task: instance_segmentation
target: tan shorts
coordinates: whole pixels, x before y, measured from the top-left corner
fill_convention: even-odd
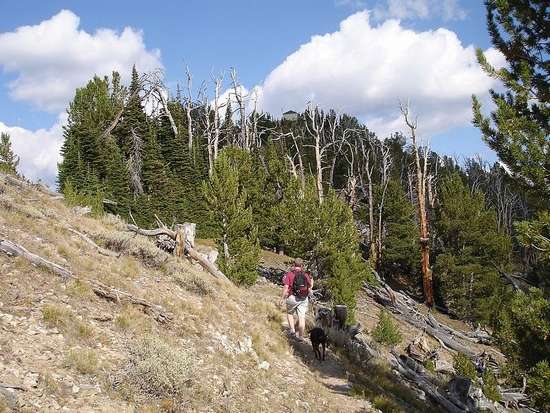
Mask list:
[[[301,299],[297,299],[294,295],[290,295],[286,300],[287,312],[288,314],[292,314],[296,313],[299,316],[305,316],[307,312],[308,308],[308,298]]]

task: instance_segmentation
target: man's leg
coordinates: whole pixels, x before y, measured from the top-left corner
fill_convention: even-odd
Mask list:
[[[287,313],[287,319],[289,328],[291,333],[295,334],[295,322],[293,314],[289,313]]]
[[[305,314],[298,314],[298,337],[302,338],[302,340],[305,336]]]

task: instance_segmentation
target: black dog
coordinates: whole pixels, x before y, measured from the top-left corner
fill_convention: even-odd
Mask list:
[[[319,360],[325,360],[326,347],[328,339],[327,335],[323,329],[319,327],[314,327],[310,332],[310,338],[315,356]],[[320,346],[322,346],[322,351],[321,353]]]

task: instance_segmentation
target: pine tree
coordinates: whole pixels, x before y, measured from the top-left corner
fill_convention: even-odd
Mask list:
[[[216,161],[213,173],[209,182],[204,182],[203,189],[209,211],[212,216],[217,228],[217,245],[221,252],[220,267],[229,278],[239,284],[250,285],[257,280],[257,267],[259,260],[259,246],[256,228],[253,221],[252,210],[247,204],[247,193],[242,185],[238,167],[234,165],[228,152],[224,148]]]
[[[128,92],[129,96],[123,111],[122,118],[113,133],[117,139],[117,143],[123,154],[125,159],[129,159],[134,147],[134,135],[137,135],[141,140],[145,140],[148,132],[147,117],[143,109],[140,94],[141,87],[138,73],[134,65],[132,69],[132,77]]]
[[[479,100],[473,96],[474,124],[481,129],[485,140],[514,174],[518,181],[528,186],[544,196],[550,196],[550,97],[549,74],[550,34],[548,27],[550,12],[547,0],[510,0],[504,1],[486,0],[488,29],[494,46],[505,56],[508,65],[498,70],[491,66],[481,51],[477,51],[479,63],[486,73],[502,82],[507,90],[503,93],[492,90],[491,96],[496,108],[489,119],[482,114]]]
[[[382,219],[384,229],[382,253],[380,261],[382,274],[388,279],[399,282],[405,281],[409,285],[421,287],[418,281],[420,260],[418,240],[415,235],[418,231],[415,218],[416,214],[415,207],[410,203],[400,182],[391,178],[388,184]]]
[[[2,132],[0,135],[0,172],[17,175],[17,168],[19,164],[19,157],[14,154],[11,148],[11,142],[9,133]]]
[[[107,174],[107,159],[109,155],[106,148],[104,131],[114,116],[114,110],[109,90],[109,80],[105,78],[94,77],[85,87],[77,89],[75,96],[69,107],[67,124],[64,128],[64,141],[61,151],[63,159],[59,166],[58,179],[59,188],[63,190],[65,180],[70,179],[76,192],[86,192],[89,188],[85,187],[90,180],[88,176],[92,172],[101,181],[105,179]]]
[[[435,260],[434,271],[440,286],[440,292],[445,303],[449,308],[461,317],[480,321],[489,322],[493,313],[490,307],[491,300],[499,290],[499,276],[497,268],[507,269],[506,264],[509,260],[510,248],[510,238],[497,232],[496,217],[494,211],[486,209],[483,194],[478,192],[470,193],[457,173],[443,180],[440,190],[440,205],[436,212],[435,226],[438,242],[441,245]]]
[[[333,189],[327,191],[323,204],[319,204],[315,181],[310,176],[303,190],[297,179],[292,181],[285,192],[283,200],[277,208],[277,219],[281,224],[280,236],[286,251],[291,255],[305,257],[314,262],[321,277],[317,285],[327,287],[335,304],[344,304],[348,306],[350,321],[354,320],[354,312],[356,304],[356,295],[363,282],[372,274],[359,253],[359,240],[351,208],[339,198]]]

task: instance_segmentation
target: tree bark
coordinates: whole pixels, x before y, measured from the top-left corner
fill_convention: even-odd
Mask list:
[[[421,167],[420,158],[416,137],[416,130],[417,126],[416,122],[411,123],[408,117],[409,113],[408,107],[402,105],[401,109],[406,124],[409,128],[411,132],[411,137],[416,170],[416,187],[420,230],[421,265],[423,278],[423,287],[425,302],[429,307],[433,307],[434,303],[432,273],[430,266],[429,230],[427,217],[426,204],[426,185],[427,159],[427,153],[424,153],[423,167]]]

